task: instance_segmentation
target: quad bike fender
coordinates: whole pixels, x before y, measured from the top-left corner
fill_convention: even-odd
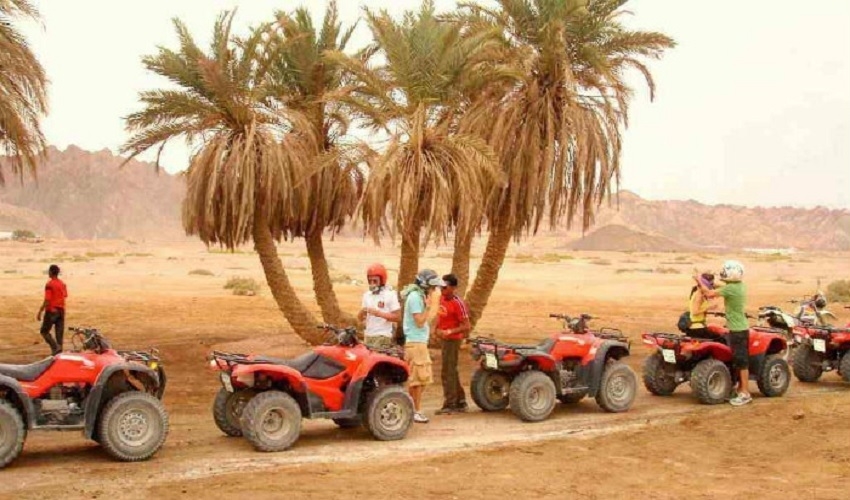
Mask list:
[[[234,366],[230,376],[238,382],[242,382],[249,387],[253,385],[256,375],[261,374],[269,378],[276,382],[283,382],[290,388],[299,393],[305,393],[307,389],[303,375],[295,369],[285,365],[267,364],[242,364]]]
[[[19,411],[28,429],[32,429],[36,418],[34,405],[31,399],[17,380],[4,375],[0,375],[0,397],[12,403]]]
[[[722,362],[727,363],[732,360],[732,351],[728,346],[719,342],[711,341],[701,341],[688,344],[682,345],[681,350],[682,354],[690,353],[693,358],[701,358],[712,357]]]
[[[787,342],[785,338],[777,334],[761,332],[755,332],[751,331],[749,339],[749,353],[751,357],[758,355],[764,356],[768,354],[777,354],[787,349]]]
[[[608,340],[603,342],[594,349],[591,349],[582,361],[581,367],[584,377],[586,377],[589,397],[595,397],[599,388],[605,366],[609,359],[620,359],[630,354],[629,346],[623,342]]]
[[[374,360],[362,364],[355,373],[345,392],[343,410],[348,411],[355,415],[359,413],[359,409],[363,400],[363,390],[367,380],[379,385],[403,384],[409,377],[409,369],[408,364],[398,359],[388,356],[373,356]]]
[[[526,356],[523,364],[524,366],[531,365],[544,372],[549,373],[556,373],[557,371],[556,363],[553,357],[547,354],[542,353],[540,354],[531,354]]]
[[[150,392],[160,399],[164,391],[165,379],[160,377],[160,373],[164,374],[164,370],[154,370],[146,366],[136,363],[124,363],[107,366],[100,374],[86,399],[85,408],[85,422],[84,435],[88,440],[93,438],[101,408],[113,397],[123,391],[116,392],[113,380],[115,378],[126,382],[130,389],[145,392]]]

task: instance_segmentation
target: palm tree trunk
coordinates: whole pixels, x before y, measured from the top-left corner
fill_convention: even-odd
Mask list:
[[[458,279],[458,286],[456,291],[459,297],[464,297],[469,284],[471,249],[474,233],[470,231],[460,231],[455,234],[454,249],[452,264],[452,272]]]
[[[355,324],[355,317],[341,312],[330,276],[328,263],[325,256],[322,237],[322,229],[313,229],[306,232],[305,237],[307,251],[310,262],[315,296],[322,313],[323,320],[327,323],[341,326]]]
[[[326,340],[326,334],[316,328],[317,321],[313,315],[301,302],[290,282],[277,252],[277,248],[268,224],[268,217],[264,209],[258,208],[254,215],[253,234],[254,246],[260,258],[267,282],[274,298],[280,310],[297,335],[311,344],[318,345]]]
[[[466,301],[470,311],[470,319],[473,329],[481,317],[498,278],[499,271],[503,264],[512,236],[507,220],[498,220],[490,229],[485,250],[473,284],[466,297]]]
[[[397,289],[402,290],[404,286],[412,283],[418,271],[420,246],[420,237],[421,223],[417,222],[411,222],[410,227],[406,228],[402,235],[401,256],[399,270],[398,284]]]

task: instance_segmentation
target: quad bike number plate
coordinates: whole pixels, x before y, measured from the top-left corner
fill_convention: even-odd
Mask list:
[[[224,372],[220,372],[220,377],[222,384],[226,391],[230,392],[234,392],[234,390],[231,379],[229,374]]]
[[[813,347],[815,351],[825,353],[826,351],[826,343],[824,339],[813,339]]]
[[[665,362],[673,364],[677,363],[676,362],[676,358],[675,353],[673,350],[669,349],[662,349],[662,356]]]
[[[498,360],[493,353],[485,353],[485,367],[491,369],[498,369]]]

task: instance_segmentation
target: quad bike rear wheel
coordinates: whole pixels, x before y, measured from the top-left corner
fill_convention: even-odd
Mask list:
[[[656,352],[645,359],[643,370],[643,381],[646,388],[650,393],[659,396],[669,396],[674,392],[678,385],[674,377],[665,368],[666,363],[663,358],[660,352]]]
[[[473,400],[480,409],[486,412],[499,411],[504,410],[509,405],[509,394],[511,383],[510,377],[504,372],[483,369],[479,368],[474,372],[470,386],[470,390]]]
[[[624,412],[630,409],[636,396],[637,388],[637,377],[633,370],[626,364],[618,360],[609,360],[604,369],[596,397],[597,404],[607,412],[615,413]]]
[[[397,440],[405,437],[412,422],[414,411],[413,400],[403,387],[396,385],[391,385],[380,387],[371,393],[368,398],[365,416],[366,427],[375,438],[382,441]]]
[[[725,364],[718,360],[713,358],[709,358],[699,362],[694,368],[691,373],[690,381],[691,387],[700,402],[704,404],[719,404],[725,402],[732,389],[732,382],[731,375]]]
[[[241,437],[243,434],[241,428],[240,421],[241,415],[247,403],[257,394],[253,389],[244,389],[233,392],[229,392],[222,387],[216,396],[213,406],[213,414],[214,420],[218,428],[225,434],[232,437]]]
[[[541,421],[549,417],[555,406],[556,398],[556,388],[550,377],[537,370],[529,370],[521,373],[515,377],[510,386],[510,406],[513,413],[523,421],[532,422]]]
[[[816,382],[821,376],[823,372],[822,359],[822,355],[816,352],[811,344],[802,344],[796,348],[792,358],[794,376],[800,381],[810,383]]]
[[[109,455],[120,461],[131,462],[146,460],[158,451],[165,441],[169,427],[169,420],[162,402],[152,394],[134,391],[127,391],[116,396],[108,402],[102,411],[98,423],[100,443]]]
[[[21,452],[23,447],[26,434],[26,428],[19,412],[11,403],[5,400],[0,400],[0,470],[16,459]]]
[[[776,397],[781,396],[787,391],[790,381],[790,370],[787,362],[780,355],[774,354],[767,357],[758,376],[757,382],[760,392],[767,397]]]
[[[243,410],[240,420],[240,424],[243,435],[257,450],[265,452],[275,452],[285,450],[292,446],[299,436],[302,422],[302,415],[300,407],[293,397],[285,392],[274,390],[269,390],[258,394],[249,401]]]
[[[845,382],[850,382],[850,351],[846,351],[842,356],[839,365],[839,371],[842,377]]]

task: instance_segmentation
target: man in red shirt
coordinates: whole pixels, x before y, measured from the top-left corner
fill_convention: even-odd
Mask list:
[[[65,300],[67,296],[67,291],[66,286],[63,281],[59,279],[60,267],[54,264],[49,267],[48,273],[50,278],[45,287],[44,301],[37,315],[37,320],[42,321],[42,312],[44,316],[40,332],[43,337],[50,347],[53,355],[57,354],[63,350],[63,343],[65,312]],[[55,340],[50,334],[51,327],[55,327]]]
[[[436,336],[442,340],[442,366],[441,375],[444,397],[443,407],[435,413],[440,414],[449,414],[457,412],[465,412],[467,408],[464,391],[459,379],[458,368],[458,359],[460,344],[468,335],[471,329],[468,310],[463,300],[455,293],[458,282],[457,277],[451,273],[442,277],[446,286],[442,289],[439,312],[437,322]]]

